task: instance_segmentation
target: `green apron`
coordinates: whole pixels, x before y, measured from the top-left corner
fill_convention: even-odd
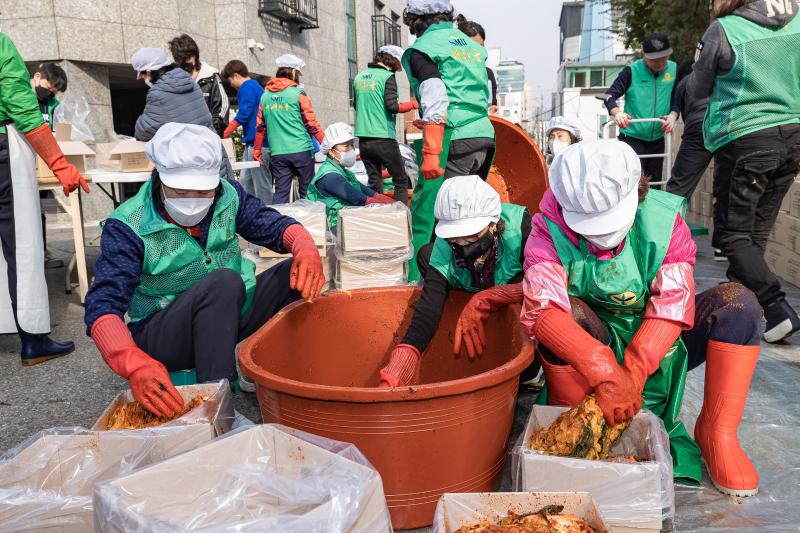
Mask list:
[[[548,227],[561,262],[567,272],[569,282],[568,291],[570,296],[579,298],[590,306],[608,327],[611,339],[610,345],[619,363],[623,361],[624,351],[641,324],[650,295],[649,287],[662,263],[669,245],[674,220],[681,208],[681,202],[668,193],[653,190],[639,207],[636,220],[620,253],[614,258],[602,261],[588,251],[587,240],[580,238],[580,248],[576,248],[557,224],[547,219]],[[671,452],[674,464],[674,478],[684,483],[699,485],[701,478],[700,450],[678,417],[682,401],[688,364],[688,354],[683,341],[679,338],[661,362],[659,369],[647,379],[643,392],[644,402],[643,406],[661,418],[669,435]],[[539,403],[546,401],[546,391],[540,397]]]

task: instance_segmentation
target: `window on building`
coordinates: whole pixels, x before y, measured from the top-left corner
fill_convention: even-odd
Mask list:
[[[572,80],[571,87],[576,87],[581,88],[586,87],[586,72],[579,71],[581,72],[576,72],[572,73]]]
[[[354,96],[353,83],[358,71],[357,44],[356,9],[356,0],[345,0],[347,51],[348,65],[350,105],[354,106]]]
[[[375,13],[372,18],[373,50],[376,54],[379,48],[386,45],[392,45],[401,46],[401,36],[402,32],[399,20],[399,16],[392,11],[391,18],[382,13],[383,8],[383,4],[380,4],[380,11],[378,7],[379,2],[375,3]]]
[[[374,13],[375,15],[379,15],[383,13],[384,5],[383,3],[377,0],[375,0],[374,3]]]
[[[602,68],[595,68],[590,71],[590,87],[602,87],[604,84],[604,79],[603,72],[604,72]]]

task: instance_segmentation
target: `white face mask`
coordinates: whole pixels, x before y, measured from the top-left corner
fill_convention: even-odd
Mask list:
[[[561,140],[556,140],[549,142],[549,148],[554,157],[556,156],[569,146],[569,143]]]
[[[203,220],[211,207],[215,197],[207,198],[172,198],[168,197],[164,194],[164,202],[165,208],[170,217],[180,226],[189,228],[197,225]]]
[[[617,247],[626,237],[633,225],[633,220],[629,224],[617,231],[608,234],[597,236],[584,236],[585,239],[596,247],[603,250],[611,250]]]
[[[356,161],[356,153],[354,149],[349,150],[344,152],[339,152],[338,150],[334,150],[339,154],[339,160],[340,164],[344,167],[351,167],[355,165]]]

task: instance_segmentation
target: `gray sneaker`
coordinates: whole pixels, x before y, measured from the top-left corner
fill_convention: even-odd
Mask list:
[[[255,383],[244,375],[240,373],[239,376],[239,387],[242,392],[251,393],[255,393],[256,388]]]

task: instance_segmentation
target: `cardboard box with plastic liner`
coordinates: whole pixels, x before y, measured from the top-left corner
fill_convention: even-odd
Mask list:
[[[163,427],[184,426],[192,424],[205,424],[207,430],[212,437],[230,432],[235,418],[229,382],[225,379],[218,382],[175,387],[186,403],[199,395],[206,399],[203,403],[180,417],[156,427]],[[105,431],[109,418],[118,407],[134,401],[131,391],[129,390],[120,393],[103,412],[93,426],[92,430]]]
[[[63,154],[68,162],[74,165],[80,174],[85,174],[89,168],[87,157],[94,156],[95,152],[84,143],[80,141],[72,141],[71,137],[72,125],[65,123],[56,124],[54,135]],[[51,178],[55,181],[55,175],[47,166],[43,159],[37,155],[35,166],[37,179],[46,179]]]
[[[327,257],[328,233],[326,211],[325,204],[304,199],[288,204],[278,204],[270,206],[283,215],[291,217],[304,226],[311,236],[321,257]],[[281,254],[266,248],[259,248],[259,255],[263,258],[290,258],[292,254]]]
[[[384,260],[378,259],[360,258],[356,259],[339,257],[336,263],[336,269],[335,288],[339,290],[350,290],[364,288],[397,286],[406,285],[408,276],[407,263],[408,258],[401,256],[397,259]]]
[[[243,428],[194,450],[95,487],[94,496],[96,528],[104,532],[209,530],[252,531],[339,531],[353,533],[379,533],[391,531],[391,523],[379,474],[353,445],[322,438],[274,425],[261,425]]]
[[[337,246],[340,252],[345,255],[378,255],[390,253],[402,253],[411,246],[411,230],[410,213],[407,207],[401,203],[397,202],[392,204],[375,204],[363,207],[348,207],[340,210],[337,234]]]
[[[99,143],[95,146],[97,153],[97,168],[105,171],[133,173],[138,172],[147,172],[152,171],[154,167],[144,152],[146,143],[132,139],[108,143]]]
[[[541,492],[582,491],[590,492],[614,533],[659,533],[664,520],[674,517],[674,492],[669,440],[662,421],[649,411],[643,410],[637,414],[612,448],[610,455],[634,455],[644,460],[633,464],[548,455],[532,450],[529,444],[535,432],[552,424],[559,415],[568,409],[564,407],[534,405],[523,435],[514,450],[512,474],[515,490]]]
[[[461,527],[477,523],[485,519],[495,524],[507,516],[510,511],[518,515],[534,513],[548,506],[563,506],[563,512],[573,514],[585,520],[597,533],[611,531],[591,495],[585,492],[555,492],[551,493],[521,492],[519,493],[486,493],[444,494],[437,504],[432,533],[453,533]]]
[[[161,427],[135,431],[96,431],[79,428],[59,428],[42,431],[0,458],[0,531],[57,531],[61,533],[83,533],[93,531],[94,514],[92,500],[94,485],[193,449],[212,440],[214,436],[207,424],[192,424],[183,426]]]

